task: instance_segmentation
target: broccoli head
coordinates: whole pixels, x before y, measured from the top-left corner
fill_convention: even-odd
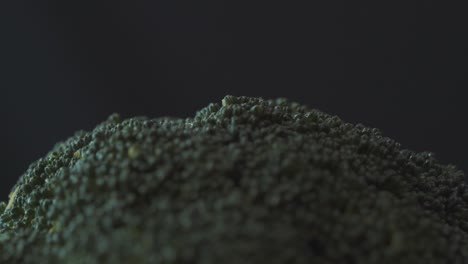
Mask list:
[[[66,141],[59,143],[45,156],[32,164],[13,187],[8,202],[0,203],[0,263],[305,263],[468,263],[468,191],[463,172],[452,165],[439,164],[430,152],[417,153],[404,148],[377,129],[344,122],[339,118],[283,98],[273,99],[227,96],[219,103],[211,103],[188,119],[167,117],[152,119],[141,117],[123,119],[114,114],[90,132],[80,131]]]

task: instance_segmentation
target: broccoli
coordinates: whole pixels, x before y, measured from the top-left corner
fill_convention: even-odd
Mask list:
[[[114,114],[90,132],[80,131],[66,141],[57,144],[46,156],[31,164],[12,189],[9,201],[0,204],[0,263],[286,263],[468,263],[468,192],[464,174],[454,166],[439,164],[431,152],[417,153],[404,148],[377,129],[343,122],[340,118],[283,98],[272,99],[226,96],[221,103],[212,103],[197,112],[193,118],[166,117],[153,119],[142,117],[124,119]]]

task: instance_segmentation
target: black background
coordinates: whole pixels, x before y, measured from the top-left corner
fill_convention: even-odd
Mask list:
[[[74,131],[82,129],[89,130],[115,111],[126,117],[138,115],[188,117],[210,102],[220,101],[225,94],[268,97],[286,97],[339,116],[347,121],[380,128],[386,136],[396,139],[411,150],[435,152],[441,162],[455,164],[466,171],[465,148],[467,144],[466,99],[468,46],[464,8],[452,1],[281,1],[202,1],[125,1],[3,0],[0,5],[0,77],[1,101],[0,200],[5,200],[14,183],[31,162],[43,156],[58,141],[73,135]]]

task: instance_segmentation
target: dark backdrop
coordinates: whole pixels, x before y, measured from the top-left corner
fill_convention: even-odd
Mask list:
[[[451,1],[343,1],[263,2],[252,0],[247,2],[216,0],[211,1],[141,0],[123,1],[5,0],[0,3],[0,77],[1,101],[0,200],[5,200],[13,184],[31,162],[43,156],[57,141],[67,138],[80,129],[90,130],[114,111],[126,117],[137,115],[187,117],[210,102],[220,101],[225,94],[269,97],[286,97],[339,116],[347,121],[381,128],[387,136],[397,139],[406,147],[418,151],[433,151],[441,162],[455,164],[466,170],[467,125],[466,120],[467,50],[465,9]]]

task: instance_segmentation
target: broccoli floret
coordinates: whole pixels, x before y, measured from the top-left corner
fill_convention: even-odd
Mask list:
[[[374,128],[346,123],[339,118],[283,98],[266,100],[261,98],[227,96],[219,103],[213,103],[197,112],[193,118],[162,118],[150,119],[143,117],[123,119],[114,114],[90,132],[80,131],[69,139],[56,145],[51,152],[31,165],[13,188],[8,203],[0,203],[0,263],[261,263],[468,263],[468,195],[464,173],[452,165],[441,165],[430,152],[417,153],[406,149]]]

